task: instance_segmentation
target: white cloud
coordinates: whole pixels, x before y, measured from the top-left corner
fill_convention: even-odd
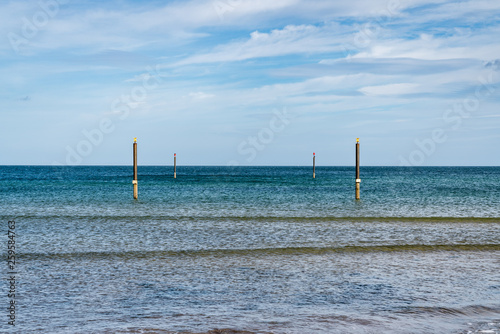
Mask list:
[[[369,86],[359,89],[359,91],[367,95],[396,95],[413,94],[423,92],[429,90],[422,89],[421,85],[412,83],[398,83],[396,84],[392,84],[376,86]]]
[[[353,56],[353,58],[411,58],[427,60],[462,59],[467,58],[483,60],[490,60],[500,53],[500,44],[496,43],[484,43],[484,36],[470,36],[465,40],[459,37],[454,36],[441,38],[432,36],[428,34],[422,34],[418,39],[408,40],[398,38],[389,40],[377,40],[366,50]],[[488,32],[489,40],[493,39],[493,34]]]
[[[196,100],[202,100],[215,97],[216,96],[212,94],[208,94],[203,92],[191,92],[190,94],[189,92],[189,97],[190,97]]]
[[[0,46],[0,73],[5,80],[6,107],[12,120],[23,121],[28,113],[35,114],[42,110],[47,113],[39,127],[56,130],[53,119],[61,119],[79,128],[83,115],[90,115],[88,122],[112,111],[111,101],[131,92],[132,86],[145,80],[146,67],[163,62],[162,82],[157,89],[148,92],[147,99],[132,112],[129,123],[148,134],[153,132],[146,124],[157,127],[162,134],[165,126],[160,121],[174,118],[179,135],[184,136],[187,128],[226,127],[236,133],[257,124],[276,107],[285,106],[300,116],[300,132],[315,133],[319,128],[329,137],[333,126],[341,132],[349,128],[359,131],[352,119],[363,119],[365,130],[382,134],[398,123],[407,138],[442,121],[441,115],[445,109],[471,92],[479,85],[478,77],[487,77],[493,70],[483,65],[499,57],[500,44],[496,42],[500,33],[498,19],[500,2],[487,0],[468,1],[448,0],[353,0],[349,1],[261,0],[220,0],[233,6],[221,16],[214,7],[215,0],[148,2],[114,0],[89,4],[79,1],[70,2],[29,42],[27,55],[18,56],[12,52],[5,38]],[[20,31],[23,17],[30,18],[39,8],[36,0],[26,2],[11,1],[0,4],[0,32]],[[378,23],[381,17],[381,29],[370,37],[366,46],[352,49],[349,59],[345,51],[362,32],[367,23]],[[481,122],[498,123],[498,102],[492,98],[491,107],[483,100],[481,104]],[[35,103],[21,103],[18,98],[30,96]],[[184,137],[187,146],[202,137]],[[388,20],[383,19],[389,9],[392,14]],[[121,122],[115,135],[127,124]],[[27,138],[33,135],[21,129]],[[315,123],[314,127],[302,126]]]
[[[289,25],[282,29],[275,29],[268,33],[256,31],[252,32],[247,40],[234,42],[224,45],[219,46],[209,53],[189,57],[171,66],[177,66],[191,64],[237,61],[265,57],[272,57],[295,54],[321,53],[339,51],[343,37],[341,36],[343,28],[339,25],[332,23],[324,26],[304,25]]]
[[[397,32],[402,24],[415,24],[422,16],[443,15],[447,17],[436,16],[440,19],[450,19],[480,17],[499,9],[498,2],[482,0],[448,4],[445,0],[414,0],[408,1],[392,0],[354,0],[346,2],[322,0],[312,2],[300,0],[278,0],[274,1],[254,0],[222,1],[232,8],[221,18],[214,6],[215,0],[193,0],[184,2],[172,2],[158,7],[157,3],[139,5],[129,2],[93,4],[92,8],[71,2],[61,7],[57,15],[42,29],[36,38],[30,39],[31,46],[42,50],[69,49],[93,50],[97,52],[107,49],[134,51],[151,47],[181,46],[209,35],[201,30],[208,27],[254,29],[261,26],[263,31],[271,27],[276,28],[275,22],[301,22],[301,24],[292,24],[284,28],[275,29],[268,33],[255,31],[248,40],[222,45],[208,53],[191,57],[184,61],[194,63],[240,60],[262,57],[302,53],[335,52],[342,45],[352,43],[357,28],[354,23],[350,26],[330,23],[350,17],[367,22],[377,23],[377,16],[386,17],[388,12],[393,16],[388,23],[398,22]],[[0,7],[0,31],[12,31],[20,33],[23,17],[31,17],[39,8],[37,3],[32,2],[22,5],[8,3]],[[430,54],[425,53],[425,47],[437,47],[427,43],[422,50],[412,48],[416,45],[407,45],[407,49],[394,47],[393,43],[402,44],[401,38],[392,38],[386,43],[380,43],[360,56],[389,57],[392,52],[399,50],[402,56],[426,59],[425,56],[436,58],[431,49]],[[435,9],[417,17],[403,11],[429,4],[438,4]],[[452,46],[448,50],[442,46],[439,50],[444,57],[464,51],[458,46]],[[487,48],[476,53],[491,51],[496,48]],[[318,27],[318,22],[331,22]]]
[[[483,22],[487,18],[495,20],[499,13],[500,9],[500,1],[482,0],[469,0],[467,1],[438,1],[439,6],[433,6],[429,8],[425,8],[420,11],[418,15],[413,15],[416,13],[407,13],[403,15],[404,19],[409,23],[417,23],[434,22],[456,20],[460,20],[462,24],[469,24],[473,22]],[[413,7],[422,6],[423,4],[416,1],[414,6],[408,6],[410,10]]]

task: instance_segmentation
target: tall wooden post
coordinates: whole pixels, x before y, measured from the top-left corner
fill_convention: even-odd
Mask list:
[[[176,179],[176,153],[174,153],[174,179]]]
[[[138,190],[137,171],[137,143],[136,138],[134,138],[133,149],[133,193],[134,199],[138,199]]]
[[[359,138],[357,138],[356,143],[356,189],[355,194],[356,200],[360,200],[360,182],[361,184],[360,175],[360,153]]]
[[[313,178],[315,178],[315,154],[313,151]]]

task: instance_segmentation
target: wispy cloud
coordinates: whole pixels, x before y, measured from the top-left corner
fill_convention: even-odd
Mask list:
[[[422,92],[427,92],[430,90],[422,89],[421,85],[410,83],[398,83],[394,84],[375,86],[367,86],[358,90],[367,95],[399,95],[414,94]]]
[[[202,100],[215,97],[216,96],[212,94],[208,94],[203,92],[190,92],[188,96],[196,100]]]
[[[370,136],[378,141],[389,140],[396,123],[398,134],[404,138],[396,149],[405,150],[404,142],[409,142],[442,124],[444,111],[474,93],[479,85],[484,92],[491,92],[491,98],[481,100],[479,111],[467,119],[467,133],[478,138],[485,125],[498,128],[498,98],[499,68],[500,2],[487,0],[354,0],[350,1],[260,0],[237,0],[222,16],[211,0],[148,2],[121,0],[90,3],[77,0],[61,4],[58,13],[23,45],[23,52],[15,53],[6,37],[10,33],[23,34],[23,25],[42,9],[37,0],[23,2],[5,1],[0,4],[0,73],[3,79],[2,94],[6,117],[2,123],[8,136],[12,136],[29,151],[62,146],[63,154],[66,143],[77,140],[83,128],[91,128],[103,118],[116,116],[114,101],[130,94],[148,78],[148,68],[155,68],[155,75],[163,81],[154,91],[148,91],[147,98],[136,104],[126,121],[116,124],[116,132],[109,136],[114,144],[125,135],[160,136],[167,124],[176,124],[167,134],[183,139],[181,149],[198,150],[196,143],[204,142],[206,152],[211,147],[223,146],[236,152],[232,141],[240,142],[268,119],[274,108],[285,106],[301,121],[287,128],[288,143],[284,156],[304,145],[319,145],[314,137],[339,142],[351,137]],[[25,139],[43,134],[41,128],[53,132],[53,145],[31,147]],[[96,149],[96,161],[113,164],[114,150],[101,155]],[[36,119],[39,126],[13,133],[27,119]],[[364,44],[355,42],[362,37],[366,40]],[[388,165],[394,161],[377,161]]]
[[[266,57],[276,57],[297,54],[311,54],[332,52],[340,50],[341,38],[339,34],[346,29],[335,23],[329,23],[331,24],[318,26],[310,25],[289,25],[281,29],[276,29],[269,32],[263,32],[255,31],[251,33],[248,39],[241,41],[237,41],[224,45],[219,46],[209,53],[197,55],[188,58],[171,65],[172,66],[179,66],[193,64],[238,61]]]

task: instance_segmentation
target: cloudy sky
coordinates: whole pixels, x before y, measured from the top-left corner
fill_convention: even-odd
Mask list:
[[[133,138],[138,137],[140,164],[170,165],[175,151],[179,165],[309,165],[314,151],[319,165],[353,165],[355,138],[360,137],[363,165],[500,165],[500,1],[484,0],[458,1],[436,0],[288,0],[96,1],[43,0],[39,1],[2,1],[0,5],[0,94],[1,130],[4,140],[0,150],[0,164],[130,165]]]

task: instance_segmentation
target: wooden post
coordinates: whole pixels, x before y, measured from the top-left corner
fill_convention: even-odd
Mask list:
[[[315,178],[315,154],[313,151],[313,178]]]
[[[356,189],[355,194],[356,200],[360,200],[360,182],[361,184],[360,175],[360,155],[359,138],[357,138],[356,143]]]
[[[137,171],[137,143],[136,138],[134,138],[133,149],[133,193],[134,199],[138,199],[138,190]]]
[[[174,179],[176,179],[176,153],[174,153]]]

